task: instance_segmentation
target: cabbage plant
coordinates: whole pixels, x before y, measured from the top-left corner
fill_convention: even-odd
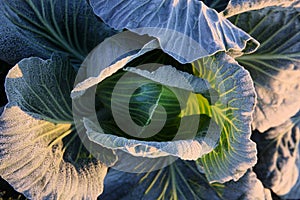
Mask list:
[[[54,0],[44,1],[40,0],[12,1],[0,0],[0,17],[2,24],[0,28],[0,60],[12,66],[5,79],[5,91],[8,101],[2,111],[0,122],[0,176],[27,199],[236,199],[270,199],[274,198],[299,199],[299,147],[300,70],[300,30],[299,1],[223,0],[212,1],[184,0],[146,0],[140,1],[118,0]]]

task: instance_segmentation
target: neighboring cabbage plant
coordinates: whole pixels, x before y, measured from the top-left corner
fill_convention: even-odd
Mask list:
[[[5,87],[8,102],[1,114],[0,123],[0,174],[14,189],[30,199],[218,199],[271,199],[270,190],[283,197],[299,198],[297,191],[291,188],[297,183],[299,163],[299,140],[298,127],[300,102],[299,98],[300,34],[299,1],[242,1],[154,0],[133,1],[127,0],[48,0],[9,1],[0,0],[0,18],[3,23],[0,28],[0,59],[13,66],[6,76]],[[278,151],[273,160],[266,159],[267,155]],[[285,174],[283,170],[291,166],[294,172]],[[280,162],[286,158],[285,152],[291,152],[287,162]],[[281,184],[276,177],[281,177],[287,184]],[[254,142],[249,138],[255,129]],[[279,164],[279,170],[273,170],[272,166]],[[268,165],[259,164],[267,160]],[[272,176],[261,171],[272,172]],[[259,132],[266,132],[262,138]]]

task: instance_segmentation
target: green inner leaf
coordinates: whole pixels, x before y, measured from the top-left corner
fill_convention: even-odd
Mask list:
[[[139,86],[130,97],[129,108],[130,116],[135,123],[140,126],[148,126],[152,120],[160,121],[164,121],[164,113],[157,109],[158,106],[162,106],[167,114],[167,118],[163,128],[161,131],[152,137],[144,138],[147,141],[171,141],[177,132],[182,118],[194,115],[203,115],[200,119],[198,132],[205,130],[210,121],[206,119],[211,117],[210,112],[210,106],[207,99],[200,94],[194,94],[198,98],[187,98],[191,100],[186,103],[182,111],[181,108],[177,98],[178,98],[171,89],[151,80],[144,78],[139,78]],[[105,109],[110,110],[111,108],[111,102],[112,94],[117,83],[121,77],[128,72],[122,72],[122,71],[104,80],[104,81],[97,85],[96,101],[100,101],[104,105]],[[100,124],[106,133],[123,136],[129,139],[142,139],[138,137],[133,137],[120,130],[114,121],[112,115],[104,120],[100,120]],[[127,108],[125,100],[122,96],[124,94],[116,95],[118,112],[121,116]],[[134,87],[130,79],[126,82],[121,82],[122,90],[127,90]],[[183,138],[188,139],[190,134],[186,132],[184,133],[179,133]],[[177,88],[171,88],[174,90]]]
[[[204,94],[193,93],[184,104],[181,108],[177,95],[185,92],[177,88],[164,85],[158,80],[154,81],[139,75],[138,79],[139,82],[137,88],[130,94],[116,94],[117,104],[117,111],[119,115],[124,115],[125,110],[129,109],[131,119],[138,125],[144,127],[148,125],[152,122],[164,121],[165,119],[164,112],[166,111],[167,114],[165,123],[162,129],[154,136],[143,138],[146,141],[170,141],[175,137],[176,133],[182,135],[177,139],[188,139],[192,133],[184,132],[177,133],[182,118],[188,118],[194,115],[201,115],[199,125],[194,125],[199,127],[197,131],[199,133],[205,131],[211,117],[210,108],[210,97],[208,91]],[[104,130],[107,133],[125,137],[129,139],[142,139],[138,137],[143,133],[137,135],[137,138],[127,134],[118,127],[111,114],[112,94],[116,85],[125,74],[130,73],[133,77],[135,73],[142,73],[142,71],[134,71],[136,68],[130,67],[125,71],[121,71],[109,77],[99,84],[98,85],[96,95],[96,108],[100,108],[104,106],[104,110],[100,110],[98,115],[101,126]],[[181,64],[170,56],[164,53],[160,50],[154,50],[135,59],[126,65],[129,66],[144,66],[148,70],[153,70],[158,69],[160,65],[165,64],[171,64],[182,70],[192,72],[190,64]],[[124,81],[119,85],[122,91],[130,91],[130,88],[135,87],[136,82],[132,76],[125,81]],[[130,95],[129,105],[127,105],[123,95]],[[155,63],[161,63],[163,64],[146,64],[154,60],[155,58]],[[159,106],[164,107],[163,111],[159,109]],[[107,113],[104,118],[103,113]],[[196,90],[200,91],[199,86]],[[134,73],[131,73],[132,69]],[[209,98],[209,101],[205,98]],[[147,131],[145,128],[143,131]]]

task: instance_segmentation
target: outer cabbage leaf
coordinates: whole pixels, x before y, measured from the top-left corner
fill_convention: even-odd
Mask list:
[[[296,183],[293,187],[289,192],[288,194],[281,196],[280,197],[280,198],[285,200],[294,199],[299,199],[300,197],[300,189],[299,191],[300,185],[300,177],[299,175]],[[299,172],[300,170],[300,156],[299,147],[298,145],[298,149],[297,162],[296,162],[298,169]]]
[[[256,177],[255,173],[248,171],[238,182],[230,181],[224,184],[210,184],[205,177],[206,176],[195,169],[196,167],[194,162],[188,162],[179,160],[169,166],[160,170],[152,172],[140,174],[127,173],[111,169],[105,179],[104,193],[97,199],[102,200],[114,200],[121,199],[125,200],[136,199],[156,199],[160,200],[165,199],[179,199],[186,200],[193,199],[197,200],[204,199],[210,199],[214,200],[229,199],[233,200],[242,199],[266,199],[266,195],[264,193],[264,189],[260,181]]]
[[[298,167],[296,160],[298,158],[299,154],[300,131],[299,127],[300,123],[300,112],[298,114],[278,127],[272,128],[262,134],[258,133],[257,132],[253,134],[253,139],[258,145],[258,157],[259,161],[254,169],[257,174],[259,178],[263,183],[265,187],[269,188],[278,195],[284,195],[288,193],[295,184],[299,175]]]
[[[225,182],[222,195],[222,199],[237,199],[254,200],[261,199],[268,200],[272,200],[271,194],[269,190],[264,188],[262,182],[258,179],[256,175],[252,170],[248,170],[246,174],[237,181],[237,182],[233,181]]]
[[[251,130],[250,125],[252,121],[252,115],[255,102],[255,95],[253,83],[248,72],[236,63],[234,59],[224,53],[220,53],[213,57],[209,57],[201,59],[193,64],[196,73],[200,77],[207,80],[211,85],[219,94],[219,99],[212,107],[212,117],[220,127],[222,127],[219,145],[211,152],[199,159],[200,168],[202,168],[207,178],[210,182],[218,181],[219,182],[225,182],[232,179],[237,180],[250,168],[256,164],[256,144],[250,140]]]
[[[255,53],[241,56],[235,59],[243,66],[249,70],[254,81],[256,90],[258,97],[258,103],[255,109],[253,127],[253,129],[258,129],[261,133],[267,130],[271,127],[275,127],[283,123],[298,112],[300,105],[300,85],[300,23],[299,10],[292,8],[285,8],[271,7],[260,10],[247,12],[231,18],[230,20],[256,38],[262,44]]]
[[[140,34],[147,34],[158,39],[162,50],[169,54],[182,63],[189,63],[203,57],[212,55],[220,51],[231,51],[240,53],[243,51],[248,53],[254,51],[258,45],[257,41],[252,38],[246,33],[233,25],[214,10],[207,7],[203,2],[195,0],[185,1],[187,0],[175,0],[171,1],[161,0],[145,0],[141,1],[117,0],[91,0],[90,2],[96,15],[98,15],[105,23],[118,30],[126,28],[133,32]]]
[[[158,42],[154,39],[150,37],[146,36],[140,36],[136,34],[126,31],[109,38],[98,45],[86,58],[82,64],[77,75],[75,83],[76,85],[71,94],[72,99],[76,99],[84,95],[88,90],[116,72],[123,67],[128,63],[138,57],[146,53],[159,47]]]
[[[13,65],[25,57],[35,56],[43,58],[50,58],[53,52],[62,52],[68,54],[73,64],[80,64],[88,53],[105,38],[115,33],[107,26],[95,17],[90,7],[85,0],[74,1],[68,0],[58,1],[60,0],[52,0],[48,1],[36,0],[22,1],[14,0],[10,1],[4,0],[0,2],[0,19],[1,23],[0,32],[0,52],[1,50],[0,60],[3,60]]]
[[[179,160],[167,167],[157,171],[137,174],[135,173],[128,173],[111,169],[105,179],[104,193],[100,195],[99,200],[113,200],[122,199],[126,200],[133,199],[159,199],[157,200],[169,199],[220,199],[217,192],[207,181],[204,175],[198,172],[194,162],[189,162]]]
[[[67,59],[54,56],[50,59],[45,61],[39,58],[29,58],[23,60],[10,70],[6,80],[6,90],[9,102],[1,116],[0,121],[0,175],[12,185],[14,189],[24,194],[27,198],[34,199],[94,199],[102,192],[103,186],[103,180],[107,171],[107,167],[94,158],[88,157],[90,153],[83,147],[72,123],[71,100],[69,96],[76,74]]]
[[[223,15],[227,18],[245,12],[262,9],[268,7],[273,6],[290,7],[288,6],[300,7],[300,1],[298,0],[230,0],[229,3],[226,8],[223,12]]]

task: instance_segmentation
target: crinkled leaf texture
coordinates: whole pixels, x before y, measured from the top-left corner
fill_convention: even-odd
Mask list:
[[[199,159],[200,168],[203,168],[207,178],[211,182],[217,181],[220,182],[225,182],[232,179],[237,180],[251,167],[255,165],[256,161],[256,145],[250,140],[251,130],[250,125],[252,121],[252,115],[255,102],[255,95],[253,83],[248,72],[236,63],[234,59],[224,53],[220,53],[215,56],[201,59],[194,63],[193,66],[200,77],[207,80],[211,84],[212,88],[218,91],[220,98],[212,107],[212,117],[222,129],[219,144],[213,151]]]
[[[253,139],[258,145],[258,156],[259,162],[254,168],[259,178],[263,183],[266,188],[269,188],[278,195],[284,195],[288,193],[295,184],[299,175],[298,167],[296,161],[299,155],[299,148],[298,148],[300,140],[300,113],[299,113],[293,117],[280,126],[270,129],[262,134],[257,132],[253,134]]]
[[[203,114],[201,111],[207,109],[206,114],[214,120],[221,129],[220,141],[218,145],[212,152],[205,155],[201,160],[204,170],[209,181],[217,181],[224,182],[233,179],[237,180],[250,168],[256,163],[256,145],[250,140],[252,113],[255,102],[255,95],[253,83],[248,72],[236,63],[234,59],[224,53],[219,53],[218,55],[201,59],[193,63],[194,75],[207,81],[212,89],[218,92],[219,96],[218,100],[212,105],[205,105],[203,109],[199,109],[198,115]],[[131,41],[130,37],[117,37],[110,41],[108,40],[101,44],[94,51],[87,59],[82,68],[83,74],[72,93],[73,100],[82,97],[90,89],[95,91],[95,86],[102,81],[124,67],[128,62],[158,46],[157,41],[143,36],[135,36],[135,40]],[[199,141],[195,140],[191,143],[191,141],[185,140],[172,141],[172,154],[169,149],[167,154],[163,153],[162,149],[166,147],[167,143],[151,142],[132,140],[103,133],[97,123],[91,121],[97,117],[83,116],[88,135],[90,139],[108,148],[117,150],[121,149],[135,156],[148,156],[144,153],[150,153],[151,157],[160,157],[170,155],[186,159],[195,159],[202,155],[200,147],[193,151],[193,154],[185,154],[194,146],[199,147]],[[174,87],[182,86],[186,90],[190,90],[180,83],[175,76],[162,79],[159,74],[151,73],[141,70],[133,70],[131,67],[131,71],[139,72],[142,76],[162,84]],[[115,61],[121,51],[132,52],[132,46],[140,50]],[[108,51],[105,50],[109,45],[112,50]],[[144,46],[142,43],[141,37],[144,41]],[[107,59],[111,55],[112,60]],[[120,51],[119,45],[123,47]],[[204,105],[196,104],[199,107]],[[152,147],[155,143],[155,149]],[[169,71],[160,70],[170,73]],[[123,45],[127,43],[127,47]],[[160,149],[156,148],[160,145]]]
[[[245,12],[262,9],[267,7],[276,6],[287,7],[291,6],[295,6],[299,7],[300,5],[300,1],[298,0],[230,0],[226,8],[223,12],[223,15],[227,18]]]
[[[253,129],[257,129],[262,133],[270,128],[278,126],[286,121],[297,113],[300,108],[300,31],[300,23],[299,10],[292,8],[271,7],[259,10],[247,12],[233,17],[230,20],[243,29],[259,41],[261,45],[255,53],[236,58],[238,62],[248,70],[249,70],[255,84],[255,88],[258,96],[258,103],[255,109],[253,127]]]
[[[232,51],[235,53],[244,51],[248,53],[254,51],[258,45],[257,41],[252,38],[246,33],[232,24],[212,9],[207,7],[203,2],[195,0],[185,1],[187,0],[146,0],[140,1],[120,0],[91,0],[90,2],[96,15],[97,15],[106,23],[112,27],[119,30],[125,28],[133,32],[140,34],[147,34],[158,39],[162,49],[169,54],[182,63],[188,63],[203,57],[215,54],[220,51]]]
[[[97,199],[102,200],[114,200],[121,199],[125,200],[138,199],[155,199],[159,200],[166,199],[180,199],[185,200],[196,199],[194,200],[207,199],[217,200],[226,199],[234,200],[243,199],[266,199],[266,196],[262,183],[257,179],[255,174],[251,171],[247,172],[238,182],[230,181],[224,184],[209,184],[204,174],[201,173],[195,169],[196,167],[194,162],[189,162],[179,160],[167,167],[153,172],[138,174],[122,172],[112,169],[109,171],[105,179],[104,193]]]
[[[23,60],[10,70],[6,80],[6,90],[9,102],[1,116],[0,121],[0,175],[12,185],[14,189],[24,194],[27,198],[34,199],[94,199],[103,191],[103,180],[107,171],[107,167],[94,158],[88,157],[88,153],[82,145],[75,131],[72,121],[71,102],[70,93],[76,74],[67,59],[54,55],[50,60],[43,60],[39,58],[29,58]]]
[[[14,0],[10,1],[4,0],[0,2],[0,19],[1,23],[0,32],[0,50],[1,52],[0,59],[14,65],[22,59],[31,56],[35,56],[47,59],[51,57],[52,52],[62,52],[68,54],[74,64],[80,64],[84,58],[93,48],[107,37],[115,33],[115,32],[103,23],[98,20],[85,0],[72,1],[70,0],[51,0],[47,1],[35,0],[22,1]]]

